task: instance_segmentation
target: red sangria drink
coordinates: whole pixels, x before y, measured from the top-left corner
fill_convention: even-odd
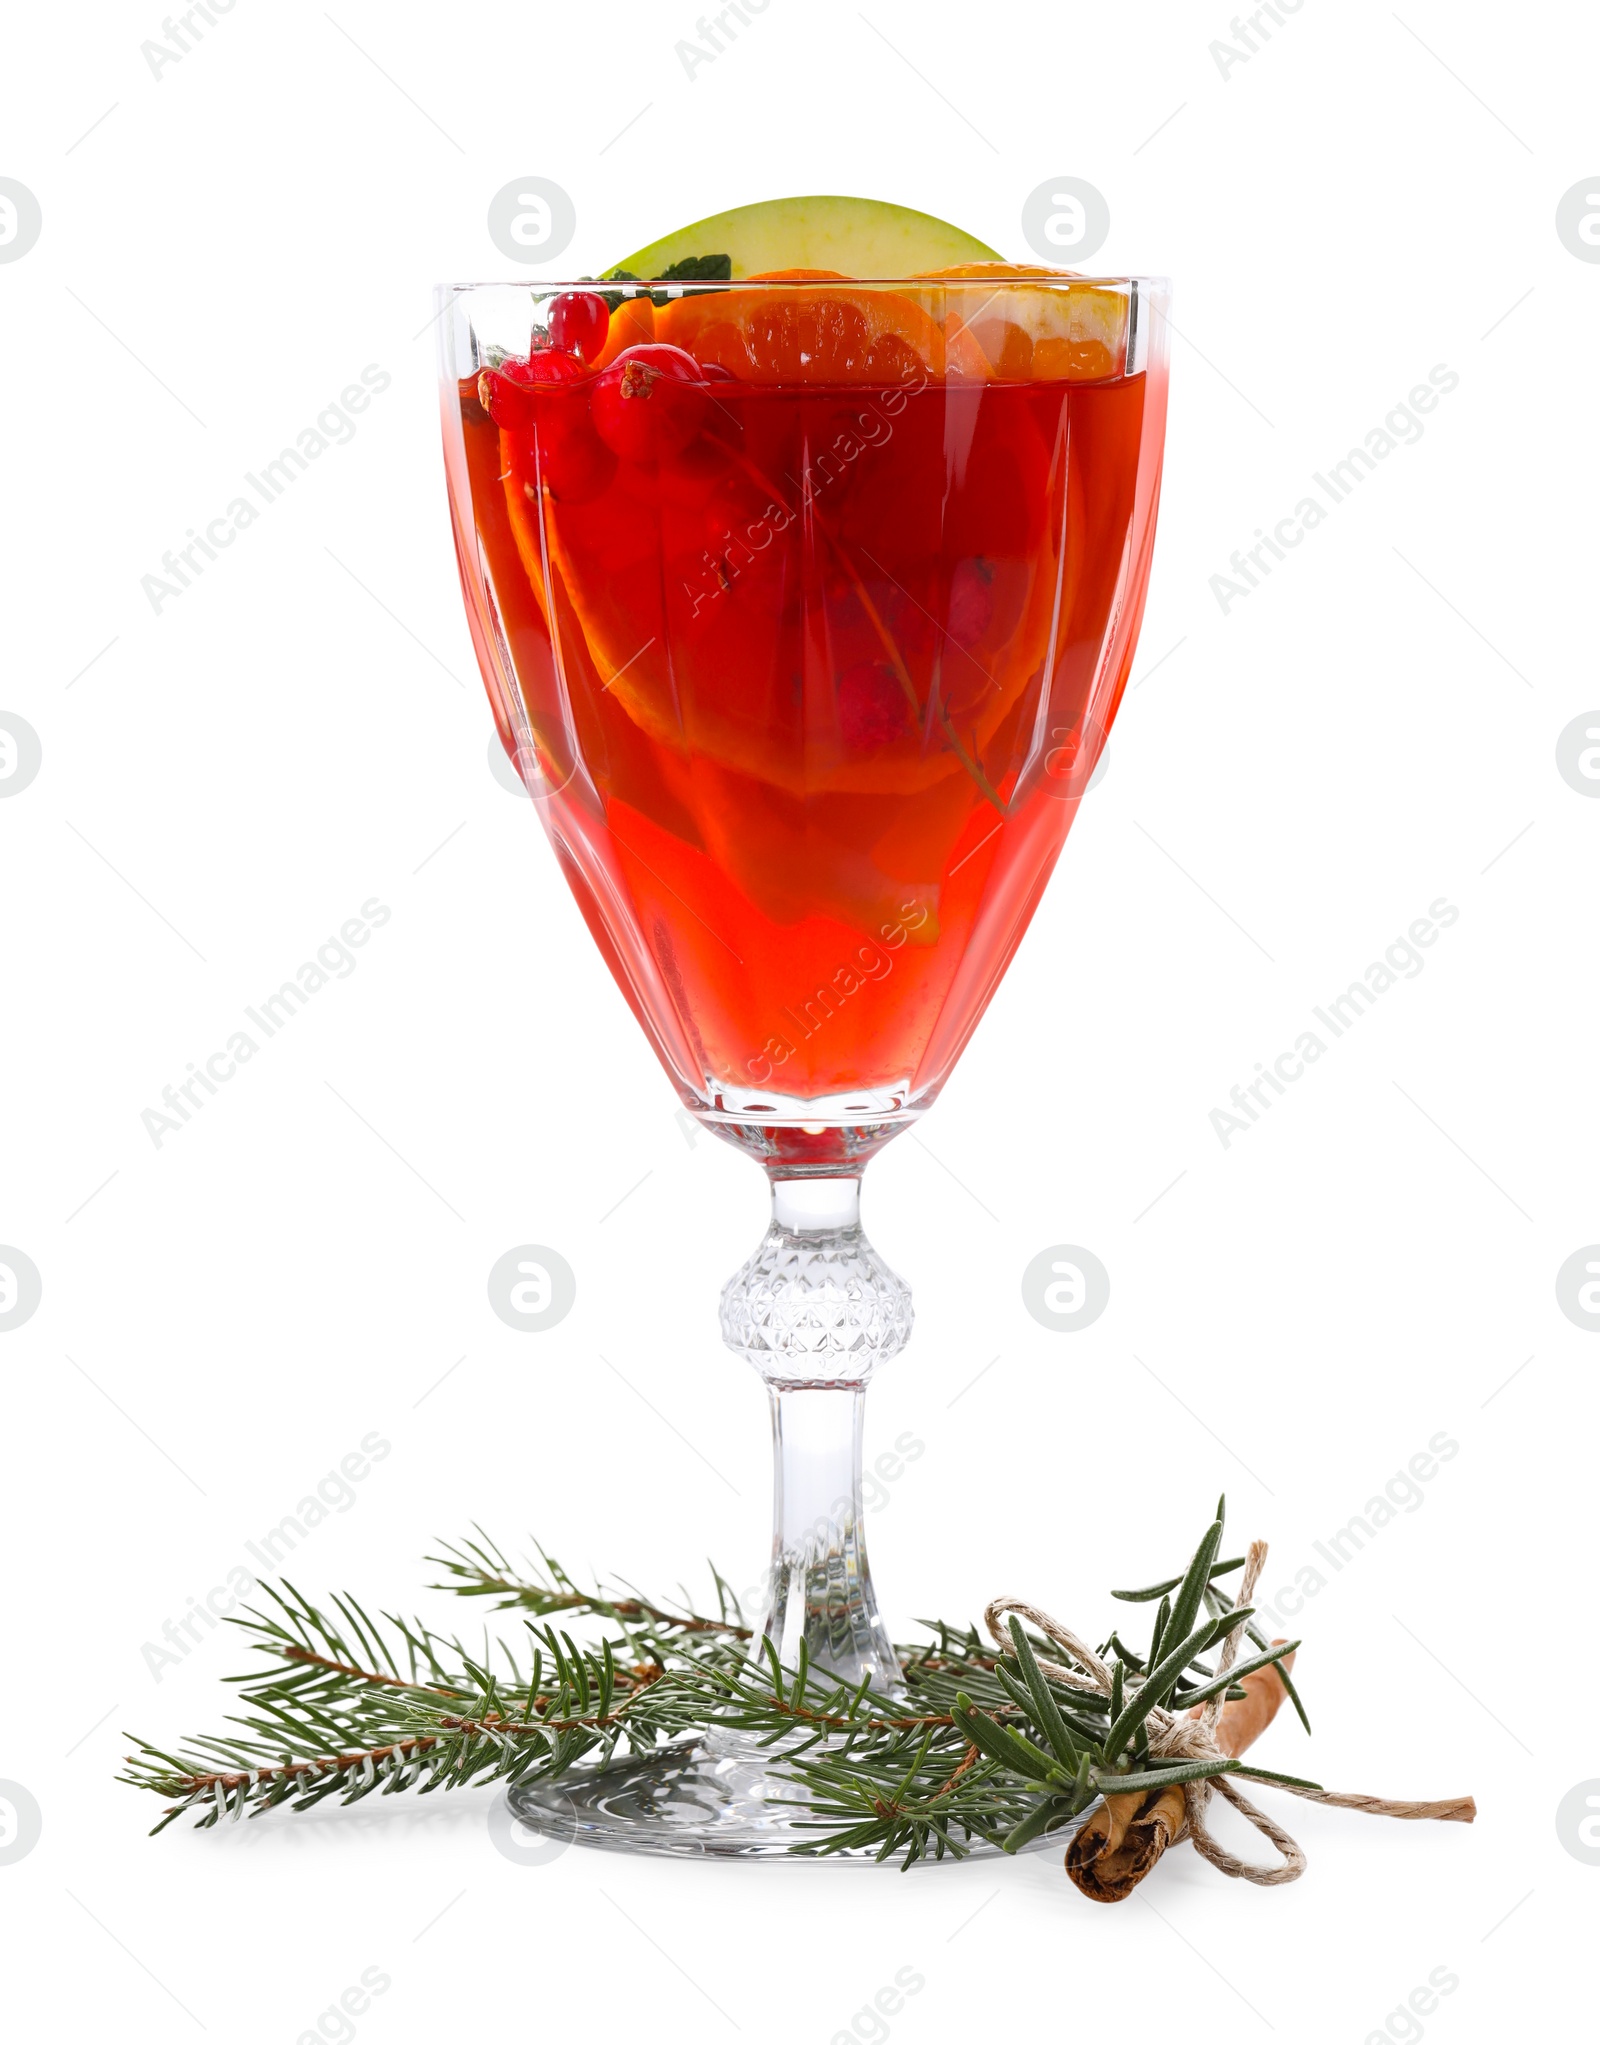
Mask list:
[[[767,1606],[751,1630],[779,1659],[892,1698],[902,1674],[876,1610],[861,1521],[859,1459],[865,1382],[910,1335],[910,1294],[860,1231],[859,1180],[871,1152],[929,1107],[977,1024],[1039,901],[1115,716],[1134,653],[1153,549],[1166,401],[1165,296],[1149,279],[1094,279],[1005,263],[954,228],[899,209],[830,198],[742,209],[662,242],[598,281],[449,288],[444,294],[444,428],[454,530],[468,618],[502,743],[520,770],[595,941],[688,1109],[766,1164],[774,1202],[768,1236],[722,1295],[723,1339],[761,1371],[773,1394],[776,1506]],[[770,1782],[774,1759],[694,1744],[642,1775],[609,1763],[586,1788],[564,1774],[559,1795],[584,1837],[656,1851],[778,1853],[796,1838],[795,1782]],[[511,1798],[528,1823],[548,1809],[531,1775]]]
[[[804,1124],[863,1130],[927,1107],[976,1023],[1037,903],[1121,695],[1136,637],[1153,536],[1165,389],[1137,288],[1066,280],[912,279],[891,289],[805,275],[629,298],[581,287],[540,297],[521,354],[493,355],[456,385],[465,486],[456,499],[464,580],[504,744],[531,774],[563,866],[608,962],[690,1107],[722,1123],[769,1129],[776,1151],[817,1149]]]

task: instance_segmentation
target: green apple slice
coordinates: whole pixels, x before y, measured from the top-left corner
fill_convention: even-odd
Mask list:
[[[643,281],[716,274],[737,279],[785,269],[827,269],[860,279],[897,278],[974,262],[999,260],[996,252],[962,230],[925,213],[872,199],[823,195],[764,201],[716,214],[681,229],[628,256],[612,270]],[[729,269],[701,268],[704,261],[725,255]]]

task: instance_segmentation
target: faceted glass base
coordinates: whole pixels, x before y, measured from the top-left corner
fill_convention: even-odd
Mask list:
[[[619,1760],[607,1766],[574,1769],[557,1780],[538,1779],[513,1785],[507,1793],[511,1812],[522,1825],[556,1842],[675,1857],[799,1858],[793,1850],[845,1827],[836,1816],[821,1817],[807,1806],[804,1786],[777,1768],[772,1752],[716,1736],[677,1743],[647,1757]],[[996,1856],[1000,1850],[981,1838],[962,1841],[969,1858]],[[877,1846],[826,1856],[826,1860],[876,1861]],[[1067,1827],[1034,1844],[1063,1851],[1074,1827]],[[955,1864],[957,1857],[947,1853],[942,1863],[920,1861],[917,1865]],[[899,1869],[898,1853],[883,1865]]]

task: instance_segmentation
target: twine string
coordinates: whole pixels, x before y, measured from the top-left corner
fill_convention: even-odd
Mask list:
[[[1268,1887],[1296,1880],[1306,1869],[1306,1855],[1291,1835],[1250,1801],[1227,1773],[1182,1784],[1186,1820],[1174,1843],[1187,1837],[1204,1859],[1226,1875]],[[985,1625],[1003,1654],[1012,1648],[1000,1622],[1015,1614],[1065,1651],[1075,1667],[1039,1658],[1039,1668],[1056,1682],[1086,1695],[1111,1696],[1113,1674],[1098,1655],[1051,1615],[1020,1599],[998,1598],[985,1609]],[[1218,1741],[1217,1728],[1226,1696],[1221,1688],[1194,1715],[1153,1708],[1145,1722],[1151,1763],[1230,1759]],[[1471,1822],[1477,1812],[1471,1797],[1424,1802],[1338,1792],[1274,1781],[1270,1786],[1311,1802],[1399,1819]],[[1230,1803],[1280,1855],[1276,1865],[1245,1861],[1213,1838],[1204,1821],[1214,1792]],[[1267,1543],[1250,1543],[1235,1605],[1247,1609],[1267,1556]],[[1226,1633],[1217,1665],[1217,1676],[1225,1676],[1236,1662],[1246,1623],[1242,1618]]]

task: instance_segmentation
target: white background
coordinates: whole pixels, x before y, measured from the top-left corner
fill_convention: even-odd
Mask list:
[[[1590,1517],[1599,1342],[1558,1310],[1555,1271],[1600,1232],[1595,1180],[1595,879],[1600,810],[1557,775],[1557,734],[1595,705],[1593,476],[1600,274],[1556,238],[1558,198],[1599,168],[1592,11],[1310,1],[1223,79],[1218,9],[772,5],[691,82],[675,52],[689,8],[242,4],[156,81],[141,54],[156,8],[24,9],[9,26],[0,166],[41,200],[43,237],[1,275],[5,709],[40,733],[42,772],[0,811],[6,1001],[0,1236],[39,1266],[42,1306],[0,1343],[5,1429],[0,1774],[38,1799],[42,1841],[0,1874],[1,1996],[12,2035],[297,2041],[368,1966],[393,1981],[355,2025],[362,2042],[574,2024],[585,2009],[666,2035],[831,2041],[903,1966],[927,1983],[888,2024],[897,2045],[1026,2023],[1134,2038],[1367,2040],[1436,1967],[1460,1979],[1419,2028],[1442,2042],[1528,2034],[1592,1928],[1600,1878],[1557,1841],[1559,1798],[1597,1775]],[[875,1567],[896,1631],[1014,1592],[1098,1638],[1116,1615],[1105,1591],[1181,1561],[1225,1485],[1234,1533],[1270,1539],[1277,1586],[1442,1429],[1460,1451],[1299,1616],[1313,1744],[1284,1715],[1261,1758],[1349,1790],[1480,1799],[1476,1826],[1405,1826],[1273,1800],[1311,1857],[1293,1888],[1231,1884],[1183,1849],[1122,1909],[1083,1902],[1049,1855],[928,1872],[690,1866],[581,1853],[523,1869],[490,1846],[487,1791],[144,1838],[160,1807],[111,1781],[129,1742],[217,1728],[240,1656],[213,1633],[157,1683],[142,1652],[373,1429],[392,1449],[294,1558],[299,1582],[459,1622],[420,1558],[469,1524],[656,1584],[755,1575],[767,1539],[764,1395],[716,1341],[715,1296],[764,1223],[759,1175],[704,1133],[691,1142],[521,800],[498,786],[447,533],[429,320],[435,279],[511,275],[483,225],[492,194],[537,173],[576,201],[569,275],[716,208],[789,191],[854,190],[930,209],[1020,258],[1020,206],[1045,178],[1088,178],[1112,211],[1098,267],[1171,273],[1177,323],[1164,507],[1135,686],[1035,928],[934,1116],[873,1167],[867,1219],[918,1298],[916,1341],[873,1390],[869,1454],[909,1428],[927,1447],[871,1522]],[[159,1150],[140,1116],[371,896],[393,910],[358,962]],[[393,378],[359,426],[159,616],[139,583],[371,362]],[[1208,582],[1441,362],[1460,387],[1268,581],[1224,614]],[[1460,919],[1357,1027],[1226,1150],[1207,1118],[1441,895]],[[578,1273],[577,1307],[548,1335],[516,1335],[489,1313],[488,1266],[527,1240],[557,1246]],[[1111,1306],[1090,1330],[1052,1334],[1023,1310],[1023,1266],[1059,1242],[1089,1245],[1111,1271]]]

